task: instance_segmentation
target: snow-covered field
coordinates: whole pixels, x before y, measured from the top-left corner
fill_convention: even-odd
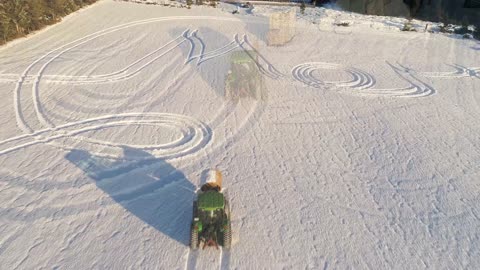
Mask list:
[[[480,269],[480,45],[474,41],[441,34],[423,33],[423,22],[413,22],[420,32],[400,32],[403,20],[364,16],[324,9],[308,9],[306,15],[298,15],[295,39],[283,46],[267,46],[268,12],[286,9],[263,7],[232,16],[232,6],[176,8],[104,0],[34,35],[0,48],[0,264],[0,269],[392,269]],[[195,188],[199,187],[204,169],[217,168],[224,173],[224,185],[230,198],[233,218],[233,243],[231,251],[208,249],[194,253],[187,248]],[[255,94],[233,93],[226,86],[235,52],[249,52],[262,82]],[[333,26],[342,20],[352,23],[350,27]]]

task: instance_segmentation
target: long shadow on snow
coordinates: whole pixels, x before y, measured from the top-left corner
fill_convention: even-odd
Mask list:
[[[192,65],[196,71],[201,77],[203,80],[209,84],[216,94],[218,96],[224,97],[225,85],[225,78],[230,67],[229,59],[230,54],[220,56],[210,59],[197,66],[196,59],[186,64]],[[194,54],[200,53],[201,44],[203,44],[205,50],[204,53],[217,49],[230,43],[233,39],[233,34],[230,38],[211,28],[207,27],[199,27],[197,36],[201,39],[193,38]],[[181,28],[174,28],[169,31],[170,36],[173,38],[178,36],[185,30]],[[190,52],[190,48],[187,46],[181,46],[180,49],[185,59],[188,59]]]
[[[96,186],[106,193],[117,203],[144,222],[173,239],[184,244],[188,244],[189,238],[188,231],[192,212],[192,203],[195,187],[186,177],[183,173],[164,160],[156,158],[148,153],[134,148],[124,147],[124,155],[122,159],[115,160],[93,156],[85,150],[73,150],[66,155],[66,159],[82,170],[95,182]]]
[[[218,96],[225,97],[225,88],[227,73],[231,66],[231,55],[233,51],[242,51],[242,48],[236,48],[228,53],[214,57],[198,65],[197,64],[197,59],[190,61],[188,64],[193,66],[204,81],[208,83]],[[217,31],[209,27],[198,27],[196,36],[191,38],[193,42],[194,50],[193,54],[198,54],[203,49],[202,53],[208,53],[228,44],[234,40],[234,34],[238,34],[240,39],[244,34],[241,32],[236,32],[235,29],[231,32],[231,36],[228,37]],[[268,21],[261,24],[264,27],[252,27],[252,23],[247,23],[246,33],[254,35],[259,39],[264,39],[268,30]],[[174,28],[168,31],[172,38],[178,37],[186,29],[178,28]],[[186,46],[181,46],[180,49],[185,59],[188,59],[190,52],[190,48]]]

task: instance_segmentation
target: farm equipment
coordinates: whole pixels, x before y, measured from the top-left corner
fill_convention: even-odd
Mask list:
[[[219,245],[229,249],[231,245],[231,232],[230,211],[228,201],[225,195],[222,191],[222,176],[219,170],[211,170],[208,174],[206,183],[201,188],[196,199],[193,204],[193,220],[191,226],[191,238],[190,245],[191,249],[198,249],[201,245],[203,249],[208,246],[215,246],[218,250]]]
[[[254,51],[236,51],[232,53],[231,60],[231,66],[226,79],[225,98],[236,103],[243,98],[251,98],[256,100],[260,100],[265,98],[264,84],[263,79],[258,69],[256,61],[258,61]]]

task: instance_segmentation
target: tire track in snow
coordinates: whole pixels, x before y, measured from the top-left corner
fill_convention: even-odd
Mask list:
[[[374,77],[368,73],[356,68],[346,67],[336,64],[318,62],[299,64],[291,70],[294,79],[312,87],[319,88],[325,87],[344,88],[348,88],[354,90],[359,90],[352,93],[367,96],[409,97],[423,97],[432,95],[436,93],[435,89],[419,79],[407,69],[399,64],[399,67],[393,65],[388,62],[387,63],[400,78],[407,82],[409,86],[401,88],[391,88],[385,89],[371,88],[377,83]],[[338,81],[334,82],[330,81],[326,81],[316,78],[313,73],[317,70],[322,70],[320,69],[339,70],[343,70],[351,75],[352,79],[348,81]]]
[[[45,143],[50,144],[59,139],[70,138],[84,142],[88,142],[97,146],[120,147],[126,146],[149,151],[155,151],[153,156],[165,159],[176,158],[193,153],[206,146],[211,139],[212,133],[208,126],[205,125],[202,132],[203,137],[198,144],[188,145],[186,143],[192,141],[192,129],[189,125],[180,126],[183,136],[181,140],[164,145],[136,145],[118,144],[110,142],[93,140],[88,138],[80,138],[78,135],[86,132],[99,130],[112,127],[132,125],[175,125],[176,121],[166,124],[165,121],[156,119],[150,120],[129,119],[131,118],[151,116],[147,113],[132,113],[98,117],[56,126],[49,122],[47,118],[38,117],[40,122],[49,128],[37,130],[30,129],[29,134],[19,136],[0,142],[0,156],[5,154],[31,146]],[[45,68],[54,60],[50,59],[35,76],[25,76],[25,82],[34,82],[32,89],[32,96],[35,104],[40,105],[35,107],[35,111],[37,115],[44,115],[39,96],[39,81],[62,83],[94,83],[105,82],[106,77],[111,82],[113,77],[107,77],[103,75],[91,76],[78,76],[72,77],[56,75],[51,76],[42,74]],[[240,47],[235,40],[238,35],[234,35],[234,40],[225,46],[216,50],[206,53],[202,52],[198,57],[197,66],[208,60],[228,53]],[[243,127],[248,127],[253,122],[250,116],[258,115],[256,109],[259,103],[255,102],[245,121],[241,122],[237,130],[244,130]],[[224,269],[228,268],[230,260],[230,253],[222,250],[219,259],[219,268]],[[187,145],[186,149],[179,151],[176,149],[169,155],[160,151],[172,148]],[[225,112],[228,117],[233,111],[232,106],[225,106]],[[219,119],[214,119],[214,123],[220,123]],[[98,80],[90,80],[93,78],[101,78]],[[10,142],[18,145],[11,146]],[[62,78],[61,80],[53,79],[55,78]],[[231,141],[227,139],[224,143]],[[96,155],[101,156],[101,154],[95,153]],[[20,145],[16,144],[21,141]]]
[[[5,154],[34,145],[43,144],[52,144],[57,140],[68,138],[84,143],[87,142],[96,148],[99,146],[118,147],[127,146],[146,149],[149,151],[157,151],[153,156],[160,156],[164,159],[174,158],[190,154],[198,150],[196,148],[188,149],[178,155],[177,150],[169,156],[162,155],[158,153],[158,145],[152,145],[154,146],[117,144],[109,142],[98,141],[87,138],[81,138],[79,134],[111,127],[133,125],[152,125],[157,126],[165,123],[162,121],[149,120],[151,121],[144,121],[124,119],[123,120],[115,118],[123,115],[111,116],[116,119],[99,119],[107,121],[100,123],[94,119],[89,119],[38,130],[28,134],[9,139],[0,143],[0,155]],[[237,126],[235,132],[218,145],[217,150],[226,144],[231,144],[233,139],[242,134],[256,121],[250,117],[259,115],[257,112],[258,102],[255,102],[245,120]],[[239,47],[238,45],[233,46],[227,44],[226,49],[220,50],[216,54],[211,52],[205,54],[199,63],[206,61],[214,57],[225,54]],[[224,254],[221,258],[222,261],[220,267],[228,265],[229,259],[229,254]],[[229,115],[233,113],[235,106],[225,106],[225,114]],[[207,134],[210,142],[212,132],[211,130]],[[216,118],[212,122],[220,124],[220,120]],[[188,137],[184,134],[189,130],[183,130],[183,137]],[[98,157],[103,155],[92,151]],[[145,113],[140,113],[139,117],[144,117]],[[63,149],[74,149],[66,146]],[[164,148],[170,149],[167,144]],[[183,141],[177,145],[183,145]],[[198,149],[204,148],[201,145]],[[36,79],[40,81],[40,77]],[[11,143],[15,143],[12,147]],[[20,145],[17,144],[21,141]]]
[[[17,80],[14,91],[14,97],[13,99],[17,124],[24,133],[33,133],[34,129],[29,125],[24,117],[20,100],[20,96],[23,84],[26,83],[26,78],[33,79],[32,94],[32,101],[34,106],[34,110],[38,120],[42,126],[51,127],[51,128],[55,126],[45,117],[40,104],[39,92],[38,85],[45,69],[52,61],[68,51],[95,39],[114,32],[136,26],[152,23],[176,20],[207,20],[228,21],[241,22],[240,20],[232,18],[225,18],[210,16],[170,16],[172,17],[155,18],[131,22],[101,30],[68,43],[54,49],[41,56],[29,65],[21,74]],[[41,65],[38,72],[34,75],[28,75],[37,65]],[[49,61],[48,59],[51,55],[55,55]],[[42,60],[46,62],[42,65],[41,64]]]
[[[52,102],[45,104],[45,109],[49,116],[56,120],[60,119],[63,122],[71,122],[71,116],[83,111],[89,115],[93,113],[105,113],[105,111],[113,112],[131,111],[135,112],[135,110],[148,111],[151,104],[155,103],[155,99],[145,99],[145,97],[152,96],[150,92],[154,89],[145,88],[130,94],[123,92],[119,94],[112,93],[104,94],[100,91],[90,91],[85,88],[78,92],[76,91],[72,93],[73,95],[66,96],[67,99],[62,99],[52,98],[56,101],[52,103],[55,105],[51,107]],[[188,74],[192,71],[185,69],[176,74],[178,79],[175,79],[161,91],[154,91],[157,100],[161,96],[165,96],[166,93],[177,90],[178,83],[188,78]],[[176,63],[177,57],[173,58],[169,58],[169,65],[162,65],[162,69],[159,70],[162,75],[170,66]],[[79,94],[81,98],[74,98],[74,94]],[[91,102],[85,102],[86,97]],[[112,100],[117,100],[113,104]],[[109,102],[106,105],[105,100]]]
[[[108,74],[98,75],[83,77],[51,75],[50,78],[52,79],[47,79],[46,82],[53,83],[76,84],[89,84],[110,83],[117,82],[129,79],[133,77],[138,74],[149,66],[154,62],[163,57],[172,51],[176,48],[180,46],[185,40],[181,40],[181,37],[178,37],[164,45],[158,49],[141,58],[137,60],[133,63],[122,69],[113,73]],[[135,66],[139,64],[148,57],[160,52],[165,49],[167,49],[157,56],[137,68]],[[54,79],[56,78],[65,78],[63,79]],[[134,69],[131,72],[130,69]]]
[[[267,65],[267,69],[273,76],[272,78],[276,79],[282,77],[286,76],[285,75],[275,68],[273,64],[272,64],[255,48],[250,42],[247,35],[244,35],[243,39],[244,39],[246,46],[247,44],[249,48],[255,52],[258,57]]]
[[[220,48],[210,51],[206,53],[202,53],[199,57],[197,65],[199,65],[208,60],[225,55],[233,51],[238,48],[240,48],[240,45],[244,43],[243,42],[240,44],[236,44],[236,40],[239,34],[235,34],[232,41],[226,45]]]
[[[201,253],[202,251],[200,247],[199,250],[193,250],[190,248],[188,248],[187,253],[185,257],[186,264],[184,270],[190,270],[197,269],[199,264],[208,264],[212,262],[208,261],[208,262],[204,259],[202,261],[202,256],[203,258],[212,254],[207,254]],[[223,270],[230,269],[229,264],[230,266],[230,250],[227,250],[219,245],[218,252],[218,259],[214,262],[218,263],[218,269]],[[205,250],[209,253],[215,252],[210,246],[206,248],[210,250]],[[211,265],[207,268],[211,269],[215,269],[214,265]],[[202,267],[199,268],[203,269]]]
[[[126,114],[109,115],[61,125],[53,129],[44,129],[27,135],[23,135],[0,142],[0,156],[15,151],[28,147],[44,143],[49,143],[59,139],[68,138],[91,144],[92,148],[90,152],[100,156],[106,156],[95,151],[99,146],[119,148],[126,147],[130,147],[143,150],[150,153],[157,158],[170,159],[181,157],[194,153],[206,146],[210,141],[212,137],[212,131],[207,125],[193,118],[181,115],[162,113],[124,113]],[[144,125],[163,126],[173,127],[180,131],[181,138],[169,143],[156,145],[136,145],[110,142],[82,137],[76,137],[83,133],[108,128],[129,125]],[[67,145],[62,148],[72,150]],[[14,146],[8,147],[13,142]],[[18,145],[17,142],[23,142]]]
[[[229,43],[221,47],[208,52],[206,52],[206,46],[204,42],[198,35],[198,31],[196,30],[189,35],[188,33],[184,34],[184,38],[190,42],[190,48],[185,64],[187,64],[197,59],[196,65],[198,66],[207,61],[214,58],[218,57],[223,56],[239,48],[244,48],[242,47],[246,42],[246,34],[241,42],[238,38],[238,34],[233,35],[233,40]],[[199,53],[194,55],[196,48],[194,40],[197,40],[200,45]]]
[[[372,87],[376,82],[373,76],[367,73],[355,68],[343,67],[341,65],[329,63],[319,62],[312,62],[310,63],[306,63],[295,66],[292,70],[292,75],[296,80],[313,87],[318,88],[333,86],[336,87],[348,87],[354,89],[364,89]],[[326,81],[316,78],[313,73],[318,70],[326,70],[343,70],[348,73],[352,76],[352,80],[342,81]]]
[[[186,258],[185,270],[191,270],[196,269],[196,264],[198,256],[198,251],[192,250],[190,249],[192,248],[188,248]]]
[[[188,33],[184,34],[185,39],[189,40],[190,48],[185,64],[187,64],[197,59],[197,66],[208,60],[225,55],[233,51],[238,48],[242,49],[247,53],[250,58],[254,60],[256,65],[263,74],[273,79],[277,79],[285,76],[280,72],[248,41],[248,37],[245,33],[240,41],[240,39],[237,34],[234,35],[232,41],[224,46],[214,50],[205,53],[206,46],[202,39],[198,37],[198,31],[193,31],[189,36]],[[196,48],[195,44],[194,39],[200,43],[200,51],[197,55],[193,55]],[[255,55],[252,55],[249,51],[255,52]]]
[[[125,68],[115,73],[107,75],[99,75],[98,79],[93,79],[87,78],[87,80],[79,80],[75,82],[80,83],[93,83],[97,84],[103,82],[116,82],[121,80],[125,80],[130,78],[137,74],[158,59],[164,56],[171,51],[180,45],[183,41],[183,40],[177,44],[174,43],[182,37],[180,36],[169,42],[165,45],[141,58]],[[32,94],[34,101],[35,110],[40,121],[43,125],[51,128],[55,126],[47,117],[41,104],[39,96],[39,85],[41,76],[43,72],[50,63],[62,54],[58,54],[52,58],[40,68],[40,70],[35,78],[32,88]],[[172,43],[175,45],[167,50],[133,71],[128,74],[128,70],[143,60],[157,52],[161,51]],[[79,45],[77,45],[70,48],[64,50],[60,53],[64,53],[74,48]],[[184,31],[187,32],[188,30]]]
[[[70,84],[92,84],[116,82],[128,79],[134,76],[157,60],[173,50],[183,43],[186,40],[181,40],[184,38],[183,34],[139,59],[138,59],[120,70],[106,74],[84,76],[82,75],[78,76],[62,75],[42,75],[41,77],[43,82],[51,83]],[[9,82],[18,80],[19,75],[11,74],[0,74],[0,82],[4,81]],[[160,52],[165,49],[167,49],[166,51],[150,60],[150,61],[134,70],[129,72],[130,69],[132,69],[144,60],[156,53]],[[32,83],[36,81],[37,77],[29,74],[25,79],[24,83]],[[51,58],[50,62],[56,59],[58,57]],[[12,76],[16,76],[15,80]],[[189,30],[184,31],[188,32]],[[174,44],[174,46],[170,45]]]
[[[235,36],[235,40],[238,45],[242,48],[255,63],[262,74],[273,79],[278,79],[285,76],[281,72],[276,69],[254,46],[248,41],[247,35],[243,35],[243,39],[241,42],[238,37],[239,36]],[[254,55],[249,51],[252,51],[256,54]]]
[[[119,126],[124,126],[128,124],[134,125],[137,124],[144,125],[149,124],[149,122],[141,121],[129,121],[125,122],[119,121],[121,122],[114,122],[98,126],[93,126],[86,128],[75,130],[64,130],[64,126],[68,126],[71,124],[68,124],[45,130],[41,130],[32,134],[32,136],[21,136],[13,138],[4,142],[0,142],[0,145],[5,144],[11,141],[22,141],[21,144],[11,147],[4,148],[0,151],[0,155],[6,154],[10,152],[41,143],[48,143],[52,144],[54,140],[65,138],[72,138],[82,133],[94,130],[98,130],[110,127]],[[151,149],[155,148],[155,146],[145,146],[118,144],[100,141],[95,140],[83,137],[79,137],[78,140],[92,144],[110,147],[114,147],[129,146],[138,148]],[[243,126],[251,120],[249,116],[246,121],[239,126]],[[165,158],[165,154],[160,154],[162,155],[155,154],[155,156]],[[68,150],[72,148],[64,146],[60,148]],[[44,133],[52,133],[45,136]],[[226,112],[231,112],[231,110],[227,110]],[[255,104],[255,108],[259,104]],[[34,141],[31,140],[33,136]]]
[[[400,78],[407,82],[410,85],[402,88],[371,89],[366,89],[355,93],[362,95],[369,96],[377,96],[400,97],[412,98],[425,97],[430,96],[435,94],[436,90],[431,86],[427,84],[418,78],[407,69],[401,65],[397,63],[398,67],[388,62],[386,62],[392,69],[397,75]]]
[[[204,54],[204,51],[199,55],[190,58],[198,58],[198,61],[197,65],[212,58],[223,55],[241,46],[244,43],[235,44],[233,40],[232,42],[221,48]],[[45,115],[39,101],[37,101],[36,111],[42,115],[41,122],[51,128],[55,127],[52,123]],[[137,73],[143,68],[158,58],[158,56],[151,61],[141,67],[131,74],[123,75],[118,79],[123,79],[127,77]],[[40,75],[35,81],[34,87],[35,89],[32,93],[36,100],[38,100],[38,86]],[[138,60],[127,67],[116,73],[125,72],[131,67],[152,54],[151,52],[150,54]],[[170,51],[184,41],[183,39],[181,42],[168,50],[164,53],[159,56],[160,57],[166,53]],[[188,38],[188,34],[189,30],[187,30],[181,35]],[[164,48],[168,45],[173,42],[172,40],[171,42],[164,46],[153,52],[156,52]],[[104,75],[99,75],[98,78],[102,78],[103,81],[107,77]],[[198,38],[200,40],[196,34],[196,30],[190,35]],[[83,82],[94,82],[98,83],[100,81],[89,81],[83,80]],[[114,81],[112,78],[108,78],[109,82]],[[47,64],[54,60],[54,56]],[[41,68],[45,69],[46,65]],[[178,37],[174,41],[180,39]],[[55,56],[58,57],[59,55]],[[192,47],[193,50],[193,44]]]
[[[130,27],[147,23],[178,19],[198,19],[198,17],[171,17],[166,19],[164,18],[147,20],[134,22],[106,29],[81,38],[57,48],[42,56],[34,62],[26,69],[17,83],[14,107],[15,106],[17,114],[17,122],[24,132],[29,133],[31,136],[19,136],[0,142],[0,145],[9,146],[0,150],[0,155],[4,154],[33,145],[41,143],[51,143],[52,141],[60,138],[71,137],[90,130],[96,130],[112,126],[119,126],[129,124],[147,124],[143,121],[138,122],[114,122],[109,125],[95,126],[78,130],[63,130],[72,123],[56,127],[46,116],[40,101],[39,94],[39,83],[43,76],[43,72],[49,64],[66,52],[99,37]],[[71,83],[72,81],[78,83],[96,83],[124,79],[137,73],[143,68],[152,62],[179,45],[187,39],[184,39],[164,53],[150,61],[133,72],[125,74],[128,70],[154,54],[165,48],[175,41],[177,41],[181,38],[177,38],[158,49],[139,59],[128,66],[114,73],[90,76],[77,76],[45,75],[46,82],[58,82]],[[19,96],[23,83],[27,82],[27,77],[29,81],[33,80],[32,93],[32,99],[34,104],[35,112],[40,123],[49,129],[34,131],[27,123],[23,117]],[[203,62],[218,56],[223,55],[239,47],[244,43],[234,44],[237,42],[233,41],[223,47],[213,51],[194,56],[198,58],[197,66]],[[46,61],[40,68],[36,75],[27,75],[33,67],[45,59]],[[196,34],[196,30],[189,35],[201,41]],[[10,142],[22,142],[18,145],[11,147]],[[217,20],[220,18],[210,17],[201,17],[201,19],[212,19]],[[190,30],[186,30],[181,37],[187,37]],[[102,142],[102,144],[112,146],[118,146],[111,143]],[[100,144],[98,141],[90,140],[90,143]],[[229,21],[239,21],[231,19],[219,19]],[[87,137],[82,139],[83,142],[88,141]],[[63,78],[60,80],[55,80],[52,78]],[[57,53],[52,57],[49,56]]]
[[[222,47],[205,53],[206,46],[202,39],[197,36],[198,30],[193,30],[187,29],[178,37],[159,48],[117,71],[111,73],[105,74],[85,76],[55,75],[42,75],[42,81],[50,83],[77,84],[88,84],[116,82],[128,79],[136,75],[145,68],[158,59],[179,46],[185,41],[189,41],[191,47],[188,55],[185,64],[197,59],[197,65],[214,58],[225,55],[243,45],[244,41],[240,44],[236,44],[236,37],[239,34],[234,34],[234,40]],[[127,72],[144,60],[166,48],[170,49],[133,71]],[[0,82],[16,82],[19,76],[18,74],[0,74]],[[201,52],[195,55],[193,53],[196,47],[195,45],[194,38],[201,44]],[[35,81],[37,77],[30,75],[25,77],[24,83],[31,83]],[[173,42],[177,42],[173,47],[169,47]],[[55,57],[49,61],[53,61],[57,58]]]
[[[222,246],[221,250],[220,259],[220,265],[219,269],[222,270],[230,269],[230,258],[231,254],[230,250],[224,249]]]
[[[192,38],[192,36],[199,30],[195,30],[190,34],[190,36],[188,31],[183,33],[183,37],[188,41],[190,45],[190,49],[188,55],[187,54],[187,59],[185,60],[185,64],[187,64],[193,59],[193,55],[195,48],[196,47],[194,42]]]
[[[229,117],[234,111],[236,107],[236,105],[230,102],[223,102],[221,107],[217,112],[213,118],[207,123],[207,126],[212,129],[221,124],[221,123],[226,121],[225,119]],[[83,137],[79,135],[75,136],[78,137],[78,141],[86,141],[92,144],[97,143],[97,142],[87,137]],[[60,144],[59,148],[67,150],[70,149],[61,145]],[[255,103],[252,110],[255,111],[257,107],[258,103]],[[107,147],[110,145],[104,144],[103,145],[103,147]],[[250,117],[250,113],[247,118],[247,121]],[[136,123],[132,123],[133,126]],[[102,146],[100,143],[99,146]]]
[[[452,67],[456,70],[455,71],[447,72],[418,72],[412,69],[404,67],[406,69],[421,76],[431,78],[443,78],[448,79],[471,78],[476,78],[480,79],[480,67],[467,67],[457,64],[452,64],[454,65],[447,64],[448,66]]]

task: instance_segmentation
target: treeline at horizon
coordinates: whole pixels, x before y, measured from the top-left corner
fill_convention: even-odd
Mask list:
[[[13,39],[24,36],[32,32],[40,29],[44,27],[55,23],[61,20],[61,18],[85,6],[95,2],[98,0],[0,0],[0,44],[3,44]]]

